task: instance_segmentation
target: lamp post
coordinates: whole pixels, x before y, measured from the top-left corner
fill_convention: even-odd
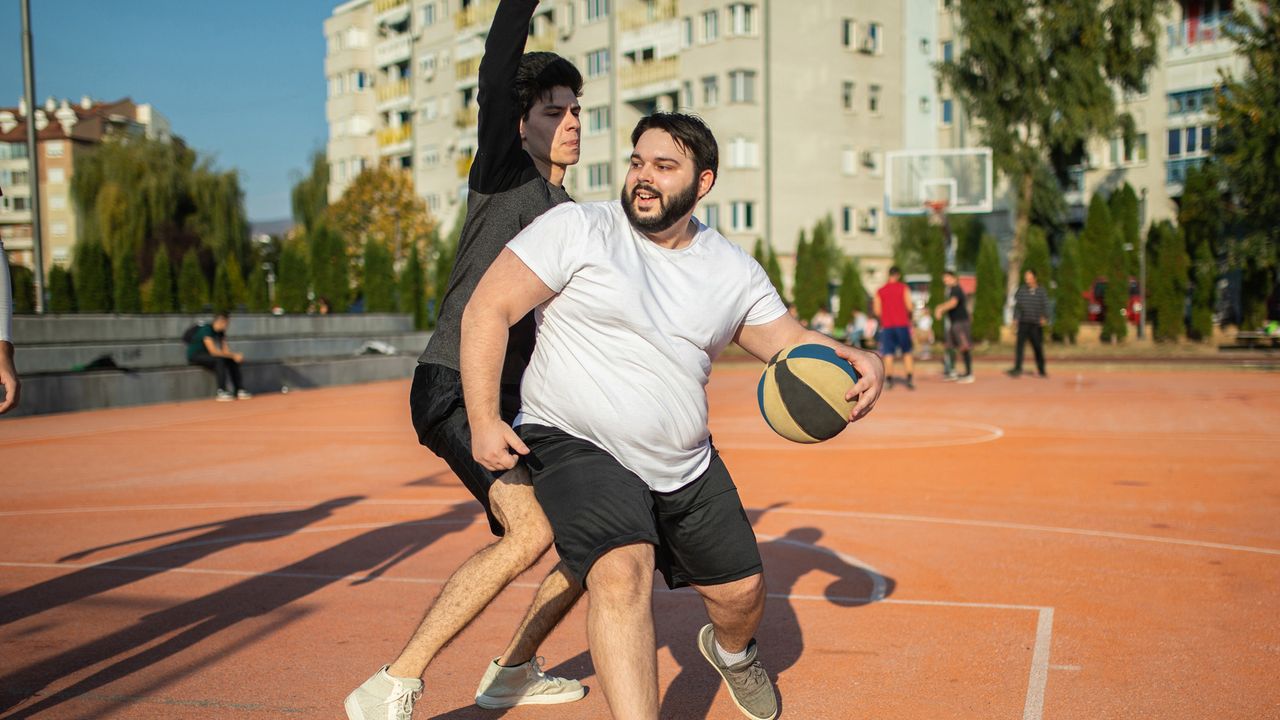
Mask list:
[[[35,311],[42,315],[46,310],[44,263],[42,236],[40,182],[36,119],[34,59],[29,0],[22,0],[20,4],[21,10],[23,71],[25,96],[27,109],[26,131],[29,165],[31,226],[34,257],[33,267],[35,290]]]
[[[1148,189],[1143,187],[1140,194],[1140,226],[1139,249],[1139,279],[1140,307],[1137,332],[1137,339],[1144,339],[1147,313],[1146,278],[1146,253],[1145,249],[1146,237],[1146,208]]]

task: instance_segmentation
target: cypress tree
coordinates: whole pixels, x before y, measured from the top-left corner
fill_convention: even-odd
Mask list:
[[[926,272],[930,275],[929,292],[927,306],[930,312],[945,300],[945,286],[942,277],[946,267],[946,255],[944,234],[941,228],[930,225],[927,229],[924,260],[926,265]]]
[[[23,265],[12,265],[10,269],[10,276],[12,296],[14,314],[33,314],[35,310],[35,298],[34,275],[32,270]]]
[[[408,257],[400,272],[398,297],[399,305],[399,312],[413,315],[414,327],[419,330],[429,329],[430,321],[427,311],[427,294],[424,270],[417,242],[410,245]]]
[[[308,289],[310,285],[310,274],[307,251],[305,240],[301,238],[287,241],[282,245],[276,290],[276,304],[287,313],[305,313],[308,305]]]
[[[70,313],[75,311],[75,305],[72,276],[68,270],[59,265],[54,265],[51,270],[48,279],[50,298],[49,311],[53,313]]]
[[[457,244],[453,241],[446,241],[438,249],[433,267],[432,289],[431,296],[434,300],[431,320],[432,326],[439,315],[442,301],[447,290],[449,281],[456,258]]]
[[[371,238],[366,241],[364,250],[362,283],[364,291],[365,305],[365,312],[394,312],[396,308],[395,297],[396,279],[394,275],[392,258],[390,253],[382,243]]]
[[[215,312],[229,311],[233,309],[235,304],[232,296],[231,283],[226,261],[218,262],[216,267],[212,289],[212,304]]]
[[[1188,335],[1194,340],[1202,342],[1211,341],[1213,334],[1213,317],[1215,293],[1216,266],[1207,239],[1196,243],[1194,262],[1194,286],[1192,302],[1191,324]]]
[[[1041,283],[1047,290],[1052,276],[1052,266],[1049,247],[1044,230],[1037,226],[1033,226],[1028,230],[1027,243],[1027,253],[1022,266],[1024,270],[1034,270]]]
[[[753,250],[753,257],[763,268],[767,262],[767,256],[764,245],[763,238],[757,237]]]
[[[146,299],[145,307],[147,312],[154,313],[173,313],[176,309],[176,303],[173,270],[166,247],[161,245],[153,258],[150,290]]]
[[[73,270],[76,300],[80,312],[95,313],[111,312],[112,308],[111,277],[110,262],[100,244],[90,241],[82,241],[76,249]]]
[[[1006,294],[1004,272],[1001,267],[996,239],[989,235],[984,235],[979,250],[976,278],[977,284],[972,329],[975,342],[999,342]]]
[[[860,267],[856,259],[849,259],[844,262],[841,278],[839,297],[839,311],[835,322],[836,328],[841,330],[849,324],[855,311],[866,311],[867,293],[862,283]]]
[[[248,294],[247,303],[248,311],[256,313],[263,313],[270,312],[271,308],[270,290],[268,284],[266,271],[262,263],[255,263],[253,270],[250,275],[247,290]]]
[[[1080,247],[1079,238],[1073,234],[1068,236],[1064,241],[1056,274],[1055,305],[1055,313],[1051,334],[1072,344],[1076,342],[1080,326],[1086,311],[1081,274]]]
[[[1155,244],[1157,259],[1154,272],[1149,277],[1149,290],[1152,302],[1152,308],[1155,312],[1153,336],[1157,341],[1176,341],[1186,334],[1185,313],[1190,262],[1187,256],[1184,239],[1179,231],[1167,220],[1151,227],[1148,245]]]
[[[1099,193],[1095,193],[1089,205],[1086,222],[1080,237],[1082,279],[1086,283],[1086,287],[1092,287],[1096,279],[1105,275],[1110,258],[1111,247],[1114,236],[1113,222],[1107,202]]]
[[[181,262],[177,285],[178,307],[183,313],[197,313],[203,311],[209,304],[209,289],[195,250],[185,253]]]
[[[768,247],[768,261],[765,267],[770,281],[779,294],[785,301],[786,297],[784,290],[782,273],[776,252],[771,243]]]
[[[137,258],[133,250],[127,246],[118,252],[118,256],[114,263],[113,287],[114,293],[114,305],[116,313],[138,313],[142,310],[140,283]]]
[[[1119,342],[1124,340],[1128,331],[1127,312],[1129,297],[1129,285],[1121,232],[1118,228],[1113,230],[1108,263],[1106,269],[1107,284],[1103,299],[1104,313],[1102,335],[1103,341]]]
[[[343,238],[322,222],[315,229],[307,234],[310,245],[310,264],[312,287],[317,297],[327,299],[332,313],[344,313],[349,306],[351,290],[349,275],[349,262]]]
[[[228,254],[224,261],[228,282],[229,295],[234,308],[243,308],[247,305],[249,294],[240,262],[235,254]]]
[[[806,232],[802,229],[796,246],[795,263],[793,278],[793,288],[794,302],[800,319],[807,322],[817,310],[817,301],[812,287],[811,272],[810,246],[806,238]]]
[[[1128,276],[1135,277],[1139,274],[1138,258],[1140,247],[1140,217],[1139,198],[1131,185],[1126,182],[1110,196],[1108,203],[1113,225],[1120,230],[1121,238],[1121,246],[1125,251],[1125,271]]]

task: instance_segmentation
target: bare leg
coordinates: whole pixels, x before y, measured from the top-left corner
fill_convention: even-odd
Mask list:
[[[583,589],[565,570],[563,563],[558,563],[543,581],[524,619],[498,662],[502,666],[511,667],[525,663],[533,658],[541,644],[582,595]]]
[[[658,716],[658,697],[655,642],[652,612],[652,592],[654,557],[653,545],[638,543],[610,550],[596,561],[589,572],[587,585],[589,590],[588,636],[593,663],[612,714],[616,720],[655,720]]]
[[[892,378],[892,373],[895,357],[892,353],[883,357],[883,359],[885,370],[885,378],[891,380]]]
[[[503,476],[490,488],[490,500],[494,513],[507,531],[505,536],[474,555],[453,573],[427,612],[413,636],[388,671],[393,677],[420,678],[436,654],[477,617],[501,590],[538,560],[550,546],[553,538],[551,528],[535,498],[526,470],[518,468]]]
[[[693,586],[702,596],[710,619],[714,627],[716,641],[727,652],[735,653],[743,651],[752,639],[760,623],[764,609],[766,590],[762,574],[752,576],[728,583],[713,585]]]

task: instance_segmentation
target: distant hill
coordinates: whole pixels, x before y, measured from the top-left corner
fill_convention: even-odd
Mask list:
[[[276,236],[282,236],[294,227],[295,223],[292,219],[279,219],[281,220],[258,221],[250,221],[250,236],[262,234]]]

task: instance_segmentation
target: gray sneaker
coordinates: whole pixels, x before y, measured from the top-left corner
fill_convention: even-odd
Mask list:
[[[395,677],[387,673],[388,666],[384,666],[376,673],[346,697],[344,704],[348,720],[411,720],[414,704],[421,695],[423,687],[421,680]]]
[[[576,701],[584,697],[585,691],[580,681],[546,675],[541,668],[542,658],[535,658],[524,664],[511,667],[500,666],[496,659],[491,662],[476,691],[475,700],[480,707],[488,709],[502,709],[528,704],[556,704]]]
[[[749,643],[746,659],[729,667],[723,664],[715,647],[713,624],[702,627],[698,637],[698,645],[702,654],[724,679],[734,703],[746,716],[755,720],[772,720],[778,716],[778,706],[776,694],[768,675],[757,658],[757,645],[754,639]]]

